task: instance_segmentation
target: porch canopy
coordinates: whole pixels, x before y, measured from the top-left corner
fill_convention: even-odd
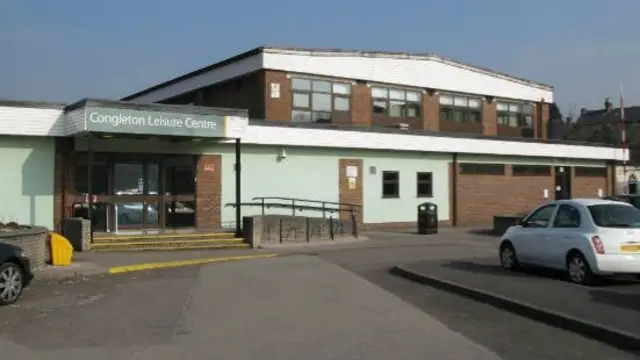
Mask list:
[[[214,108],[185,105],[147,104],[105,100],[86,99],[65,107],[64,126],[67,135],[75,135],[91,133],[122,135],[142,135],[168,137],[197,138],[226,138],[241,139],[248,125],[248,111],[239,109]]]
[[[92,170],[94,162],[94,152],[92,144],[94,138],[130,137],[139,138],[155,137],[173,141],[185,141],[213,139],[235,139],[235,199],[236,205],[236,235],[241,236],[241,210],[239,205],[241,200],[241,140],[248,126],[248,112],[244,110],[202,107],[186,105],[145,104],[117,101],[86,99],[65,107],[64,120],[65,135],[87,138],[89,161],[88,172],[88,218],[93,222],[93,201]]]

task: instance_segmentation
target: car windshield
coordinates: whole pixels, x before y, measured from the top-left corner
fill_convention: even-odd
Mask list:
[[[589,211],[596,225],[600,227],[609,227],[613,228],[617,227],[624,228],[640,228],[640,210],[633,206],[618,204],[602,204],[598,205],[594,205],[588,206]]]

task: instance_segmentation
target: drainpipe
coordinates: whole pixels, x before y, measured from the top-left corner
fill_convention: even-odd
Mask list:
[[[452,157],[452,166],[453,170],[452,173],[451,186],[452,188],[450,189],[452,202],[450,205],[452,208],[452,217],[451,222],[454,227],[458,225],[458,154],[453,152]]]
[[[235,218],[236,222],[235,237],[242,237],[241,210],[241,149],[241,141],[238,137],[235,141]]]

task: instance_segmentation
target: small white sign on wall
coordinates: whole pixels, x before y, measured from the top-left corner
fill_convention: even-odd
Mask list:
[[[270,97],[273,98],[280,98],[280,84],[278,83],[271,83],[270,86]]]
[[[543,191],[543,198],[548,199],[549,197],[549,190],[545,188]]]
[[[358,176],[358,168],[359,167],[350,165],[346,167],[346,176],[349,178],[357,178]]]
[[[604,195],[603,189],[601,188],[599,188],[597,192],[598,193],[598,197],[603,197]]]

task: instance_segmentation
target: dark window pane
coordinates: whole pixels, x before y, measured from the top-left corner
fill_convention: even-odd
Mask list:
[[[551,167],[544,165],[512,165],[512,172],[513,176],[551,176]]]
[[[606,177],[606,168],[604,167],[575,167],[575,176],[588,177]]]
[[[505,164],[474,163],[462,163],[459,165],[461,174],[466,174],[489,175],[505,175]]]
[[[420,104],[416,103],[408,103],[406,106],[406,112],[407,110],[406,116],[409,117],[419,117],[420,115]]]
[[[387,101],[379,101],[377,100],[373,102],[373,112],[377,114],[386,114],[387,112]]]
[[[383,171],[382,176],[382,197],[399,197],[399,173],[395,171]]]
[[[417,197],[432,197],[432,173],[426,172],[417,173]]]
[[[105,165],[94,165],[93,169],[92,184],[92,193],[96,195],[104,195],[108,194],[108,167]],[[88,194],[88,165],[77,165],[75,169],[75,191],[79,194]]]
[[[588,206],[589,211],[596,225],[600,227],[617,228],[640,228],[640,210],[632,206],[620,204],[603,204],[601,205],[596,205]]]
[[[468,121],[477,123],[481,121],[481,112],[479,111],[469,111],[468,114]]]
[[[400,117],[404,116],[403,111],[405,103],[402,101],[390,101],[389,104],[389,115],[393,117]]]

